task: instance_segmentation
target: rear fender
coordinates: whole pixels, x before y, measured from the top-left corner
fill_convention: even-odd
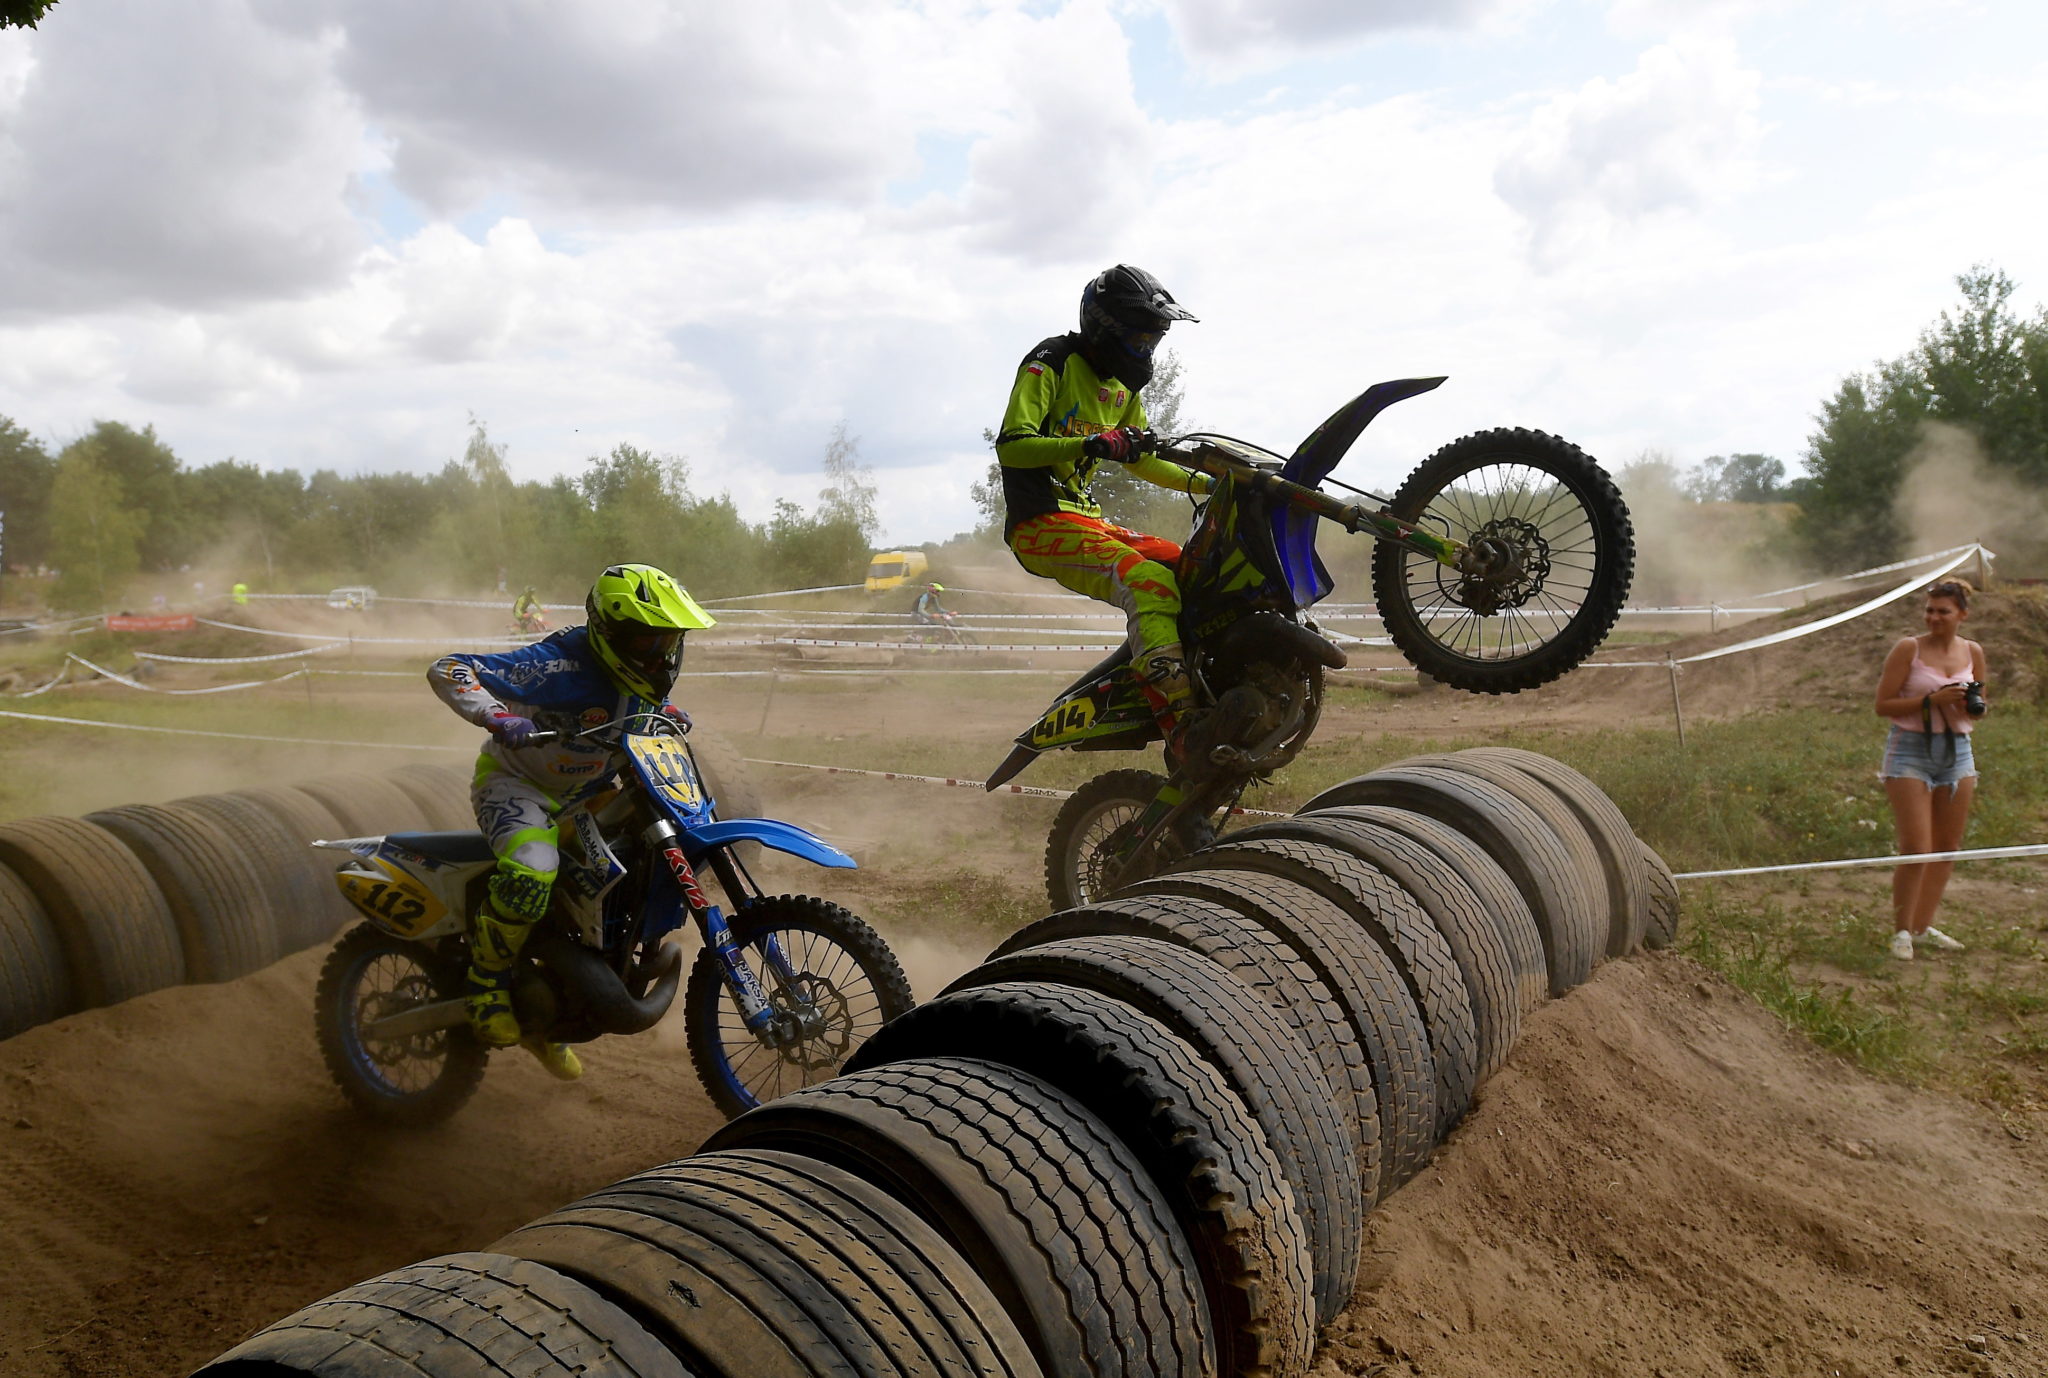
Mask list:
[[[826,867],[856,869],[858,864],[851,856],[801,827],[772,819],[748,818],[714,823],[689,829],[680,836],[686,855],[694,866],[710,851],[744,841],[752,841]]]

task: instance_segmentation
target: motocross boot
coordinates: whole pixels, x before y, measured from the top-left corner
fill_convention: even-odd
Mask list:
[[[552,1076],[564,1081],[573,1081],[581,1077],[583,1070],[579,1057],[568,1044],[549,1042],[538,1038],[522,1039],[522,1044]]]
[[[1170,754],[1176,758],[1181,755],[1193,701],[1193,687],[1187,672],[1182,644],[1171,643],[1142,651],[1134,661],[1138,689],[1154,716]]]
[[[471,963],[466,976],[464,997],[468,1019],[479,1042],[490,1048],[510,1047],[522,1038],[512,1002],[511,987],[514,966],[533,924],[506,918],[489,902],[473,917]]]

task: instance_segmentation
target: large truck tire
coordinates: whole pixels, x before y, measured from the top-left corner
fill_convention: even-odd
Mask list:
[[[1505,790],[1468,773],[1431,766],[1380,770],[1342,783],[1312,798],[1300,811],[1305,814],[1343,805],[1383,805],[1424,814],[1448,825],[1477,843],[1514,881],[1537,924],[1543,941],[1550,996],[1562,996],[1589,977],[1598,951],[1604,946],[1605,927],[1599,926],[1569,854],[1542,818]]]
[[[1606,885],[1610,923],[1607,950],[1609,958],[1626,956],[1640,947],[1647,902],[1647,881],[1633,830],[1615,802],[1588,777],[1557,759],[1518,748],[1482,747],[1459,752],[1454,755],[1497,761],[1524,772],[1555,793],[1581,823],[1597,856]]]
[[[758,1148],[803,1154],[840,1167],[888,1192],[933,1225],[991,1287],[1049,1376],[1155,1378],[1214,1371],[1215,1345],[1194,1259],[1163,1195],[1134,1156],[1102,1122],[1054,1087],[1013,1069],[968,1058],[942,1058],[891,1064],[784,1096],[727,1124],[707,1140],[706,1149]]]
[[[28,885],[10,870],[0,866],[0,1041],[71,1012],[76,1007],[68,967],[54,924]]]
[[[270,921],[281,956],[328,942],[354,912],[333,880],[342,858],[338,853],[317,851],[309,846],[301,814],[315,805],[306,795],[289,803],[279,797],[296,793],[280,788],[188,797],[174,802],[174,807],[190,808],[216,821],[246,854],[263,881]],[[332,838],[339,831],[331,826],[320,830]]]
[[[1335,904],[1297,882],[1258,872],[1211,866],[1168,874],[1132,887],[1135,893],[1203,898],[1226,905],[1282,937],[1332,993],[1367,1055],[1379,1112],[1382,1198],[1419,1171],[1437,1142],[1436,1083],[1425,1023],[1391,958]]]
[[[1373,1072],[1355,1028],[1327,984],[1278,933],[1222,903],[1190,896],[1123,896],[1048,916],[1014,932],[993,951],[990,960],[1068,939],[1103,936],[1143,937],[1182,946],[1219,963],[1280,1016],[1320,1067],[1336,1095],[1355,1157],[1362,1199],[1368,1207],[1381,1196],[1381,1125]]]
[[[226,981],[265,967],[282,955],[263,895],[263,882],[253,863],[218,824],[201,812],[172,806],[130,805],[86,816],[115,835],[139,858],[156,883],[173,915],[189,982],[210,983]]]
[[[95,824],[74,818],[38,817],[0,825],[0,861],[29,885],[56,931],[81,1009],[108,1005],[183,982],[186,974],[172,912],[142,862],[113,834]]]
[[[1340,907],[1393,962],[1423,1020],[1435,1071],[1436,1137],[1440,1139],[1468,1113],[1478,1084],[1478,1036],[1471,995],[1451,946],[1425,909],[1393,878],[1351,852],[1316,841],[1279,838],[1242,839],[1234,836],[1199,855],[1204,865],[1264,872],[1308,887]]]
[[[1424,912],[1450,950],[1464,984],[1474,1024],[1475,1078],[1481,1082],[1500,1066],[1519,1033],[1521,1014],[1513,967],[1502,935],[1475,892],[1452,867],[1421,843],[1388,829],[1324,812],[1311,818],[1298,817],[1258,824],[1231,834],[1226,841],[1235,846],[1271,839],[1289,839],[1315,843],[1345,851],[1394,880]]]
[[[1358,1264],[1363,1214],[1353,1137],[1329,1081],[1300,1037],[1268,1003],[1217,961],[1193,949],[1149,937],[1099,936],[1061,940],[989,960],[959,977],[942,995],[1005,982],[1027,981],[1078,988],[1108,996],[1158,1021],[1193,1048],[1222,1078],[1264,1134],[1301,1216],[1312,1260],[1316,1323],[1325,1325],[1347,1306]]]
[[[1277,1378],[1305,1373],[1313,1350],[1315,1323],[1307,1236],[1279,1164],[1261,1131],[1221,1076],[1167,1026],[1107,995],[1048,983],[1006,982],[956,992],[925,1003],[882,1028],[847,1061],[849,1073],[927,1057],[956,1056],[1003,1064],[1053,1085],[1102,1121],[1134,1155],[1165,1198],[1194,1256],[1217,1340],[1218,1372],[1226,1378]]]
[[[1442,768],[1466,773],[1506,791],[1539,816],[1568,854],[1579,902],[1585,907],[1576,922],[1589,931],[1595,964],[1613,955],[1614,933],[1625,935],[1630,921],[1628,914],[1615,914],[1610,888],[1597,849],[1585,824],[1557,792],[1525,770],[1481,751],[1463,751],[1397,761],[1396,767],[1418,766]]]
[[[255,1334],[194,1374],[192,1378],[717,1378],[710,1371],[689,1368],[628,1313],[574,1279],[527,1260],[480,1252],[444,1255],[386,1273],[318,1300]]]

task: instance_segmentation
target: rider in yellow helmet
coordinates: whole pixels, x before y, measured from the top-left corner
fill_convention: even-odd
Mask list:
[[[545,915],[559,863],[557,816],[565,807],[604,788],[625,760],[622,751],[573,735],[635,713],[662,712],[688,725],[688,715],[667,701],[679,669],[686,631],[714,626],[714,620],[669,575],[647,564],[623,564],[605,569],[589,592],[586,625],[565,628],[531,645],[497,655],[449,654],[434,663],[427,678],[437,694],[457,713],[492,734],[478,759],[471,793],[478,820],[498,859],[485,906],[472,920],[471,964],[464,989],[472,1029],[485,1045],[499,1048],[523,1041],[510,993],[518,956],[533,926]],[[566,1045],[524,1040],[551,1072],[568,1080],[581,1074],[580,1062]],[[542,730],[560,734],[551,741],[532,740]]]

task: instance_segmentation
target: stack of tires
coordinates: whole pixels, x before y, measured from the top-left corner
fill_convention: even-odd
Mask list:
[[[1367,1211],[1419,1170],[1510,1051],[1528,1011],[1584,980],[1597,962],[1673,936],[1676,889],[1603,794],[1576,772],[1534,753],[1483,749],[1409,761],[1331,788],[1294,817],[1237,831],[1158,876],[1025,927],[935,999],[881,1028],[834,1079],[751,1110],[715,1133],[696,1156],[626,1179],[468,1254],[435,1259],[338,1293],[257,1334],[200,1373],[339,1374],[1029,1374],[1288,1378],[1308,1371],[1317,1330],[1348,1303]]]
[[[107,1005],[174,984],[229,981],[333,936],[352,913],[333,881],[337,857],[308,847],[310,840],[421,828],[475,828],[467,803],[467,773],[451,766],[403,766],[387,775],[363,774],[109,809],[81,818],[35,817],[0,825],[0,1039],[78,1010]]]

